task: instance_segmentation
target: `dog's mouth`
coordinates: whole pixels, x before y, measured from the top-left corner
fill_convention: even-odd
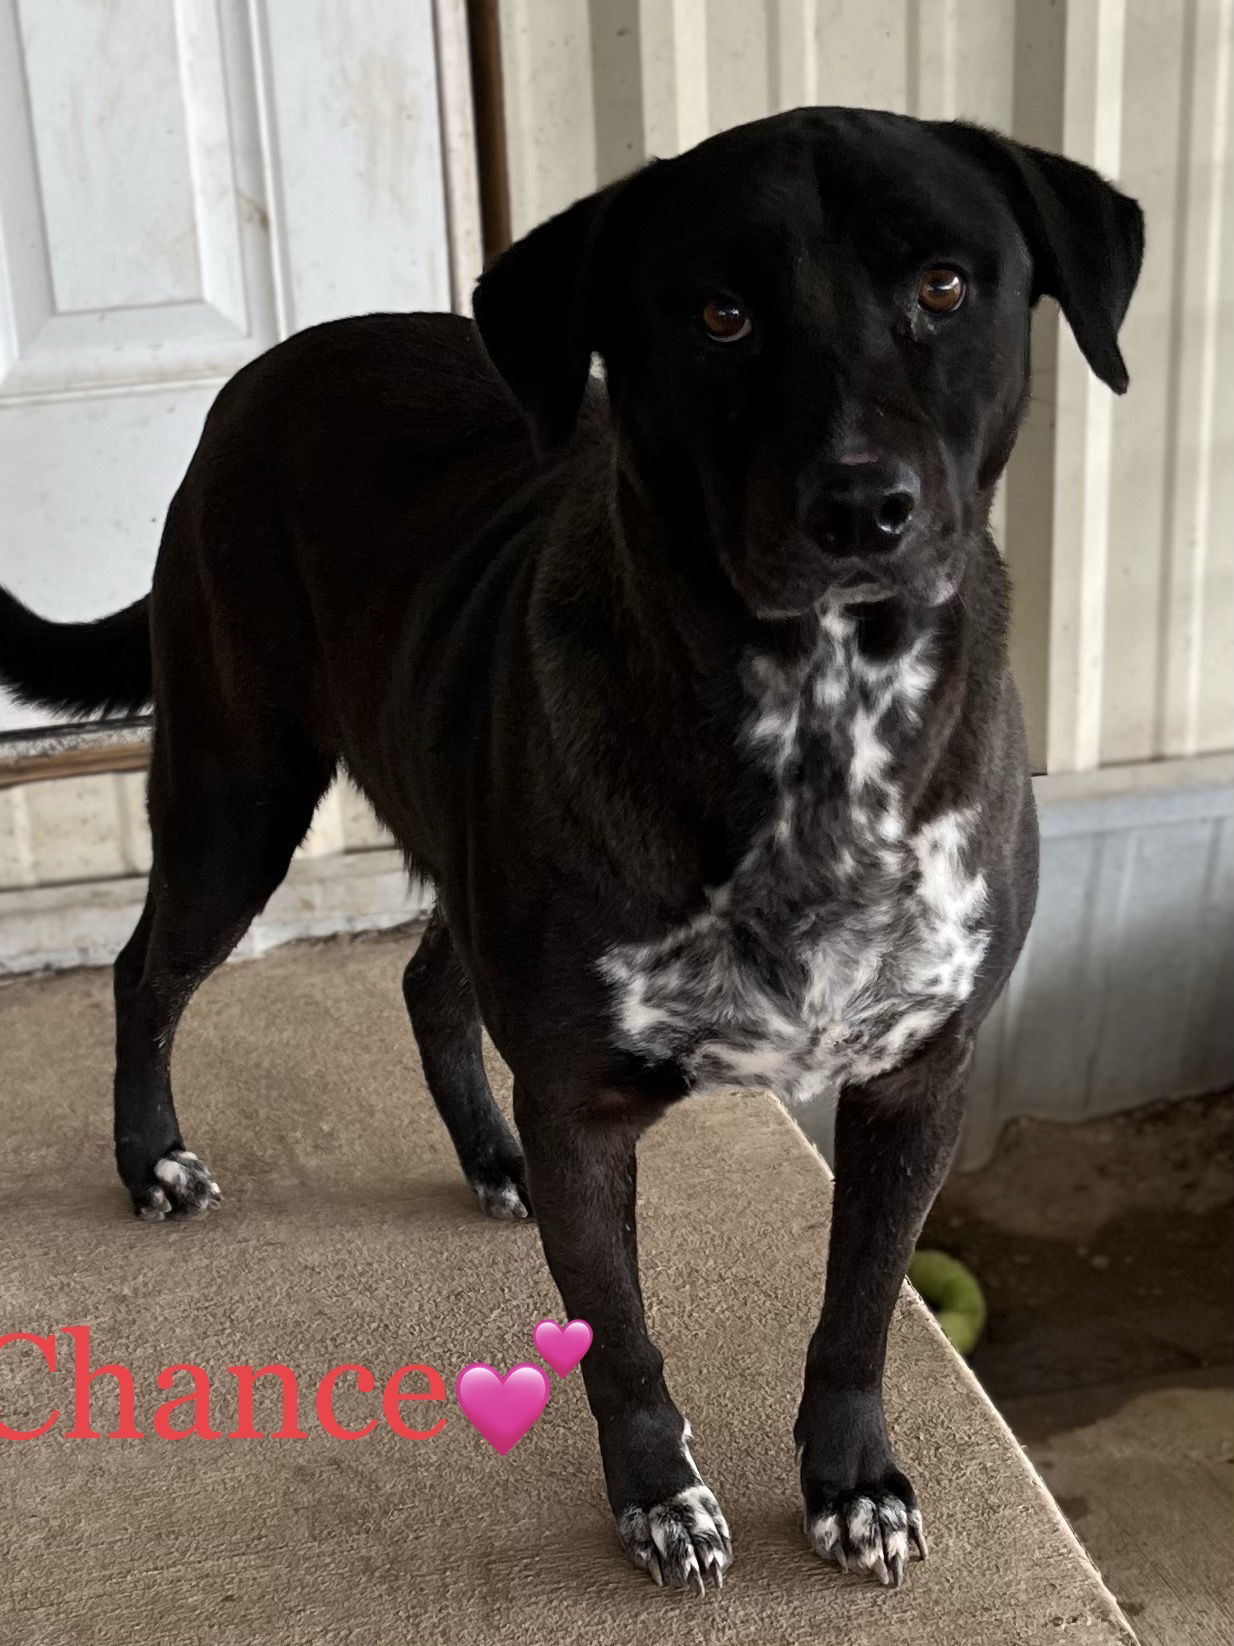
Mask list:
[[[808,618],[826,606],[844,607],[896,600],[926,607],[938,606],[954,594],[964,555],[963,538],[953,529],[946,531],[936,519],[928,530],[924,519],[921,527],[891,550],[873,554],[838,554],[798,530],[763,552],[723,558],[730,580],[752,615],[761,622]]]
[[[838,576],[823,598],[829,604],[850,604],[870,602],[889,597],[893,591],[886,579],[877,578],[864,568],[855,568]]]
[[[782,621],[801,618],[816,614],[825,606],[843,606],[875,603],[902,596],[905,592],[903,577],[891,575],[891,567],[880,567],[876,570],[862,564],[851,564],[824,578],[811,578],[803,589],[783,590],[779,598],[754,598],[748,602],[753,615],[760,621]]]

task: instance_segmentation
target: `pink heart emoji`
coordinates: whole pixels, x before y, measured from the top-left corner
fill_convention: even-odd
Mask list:
[[[537,1352],[559,1377],[564,1378],[577,1367],[592,1344],[593,1334],[590,1325],[582,1319],[571,1320],[564,1328],[550,1318],[538,1323],[534,1329],[533,1339]]]
[[[473,1363],[464,1367],[456,1378],[455,1393],[464,1415],[481,1436],[502,1456],[510,1451],[537,1422],[549,1398],[550,1381],[541,1367],[528,1363],[515,1364],[503,1377],[489,1364]]]

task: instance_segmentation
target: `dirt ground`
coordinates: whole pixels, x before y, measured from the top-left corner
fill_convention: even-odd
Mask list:
[[[1076,1127],[1026,1120],[1009,1128],[992,1163],[977,1172],[954,1174],[939,1199],[921,1242],[957,1255],[977,1273],[990,1306],[987,1332],[971,1365],[1034,1460],[1147,1646],[1227,1646],[1234,1628],[1234,1093],[1142,1110]]]

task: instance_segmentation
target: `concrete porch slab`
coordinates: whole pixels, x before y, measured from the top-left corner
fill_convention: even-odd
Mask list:
[[[702,1600],[661,1592],[625,1567],[608,1517],[580,1376],[556,1383],[542,1422],[504,1459],[479,1440],[452,1402],[400,1407],[412,1427],[446,1423],[432,1439],[399,1439],[383,1422],[365,1439],[329,1439],[313,1404],[322,1376],[342,1362],[369,1367],[378,1392],[361,1395],[348,1375],[337,1386],[337,1420],[356,1429],[381,1412],[381,1383],[407,1361],[436,1367],[449,1390],[464,1363],[531,1360],[534,1322],[560,1311],[531,1226],[489,1224],[477,1213],[419,1076],[397,989],[407,942],[376,937],[298,946],[215,975],[188,1016],[176,1053],[178,1100],[189,1144],[210,1161],[227,1195],[222,1213],[196,1225],[141,1226],[111,1175],[108,1106],[112,1022],[106,973],[79,973],[0,984],[0,1334],[90,1325],[94,1364],[122,1361],[133,1373],[140,1439],[70,1439],[73,1352],[61,1332],[55,1373],[26,1342],[0,1349],[0,1420],[34,1429],[58,1406],[62,1417],[40,1439],[0,1441],[0,1640],[27,1646],[145,1641],[303,1643],[308,1646],[474,1643],[875,1643],[879,1646],[1105,1646],[1134,1636],[1003,1423],[913,1296],[901,1299],[893,1332],[889,1408],[900,1457],[921,1491],[932,1555],[894,1595],[822,1567],[802,1542],[790,1439],[802,1358],[820,1293],[831,1184],[818,1157],[770,1098],[747,1094],[687,1104],[649,1136],[642,1155],[643,1284],[674,1392],[697,1433],[696,1458],[729,1514],[738,1558],[722,1594]],[[189,1373],[158,1389],[160,1368],[196,1363],[210,1381],[210,1419],[223,1436],[238,1422],[234,1365],[287,1364],[300,1382],[302,1439],[157,1438],[154,1409],[189,1388]],[[105,1436],[118,1415],[110,1378],[94,1393],[94,1426]],[[257,1395],[256,1428],[276,1427],[278,1401]]]

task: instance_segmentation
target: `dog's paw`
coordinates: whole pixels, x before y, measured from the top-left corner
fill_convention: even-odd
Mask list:
[[[732,1547],[727,1523],[712,1492],[701,1482],[646,1510],[635,1506],[628,1507],[618,1516],[618,1531],[628,1557],[637,1566],[645,1569],[657,1585],[692,1587],[703,1595],[709,1579],[717,1589],[722,1586],[724,1572],[732,1562]]]
[[[474,1177],[469,1180],[485,1215],[498,1220],[526,1220],[533,1215],[522,1166],[512,1170],[496,1169]]]
[[[485,1215],[498,1220],[526,1220],[530,1215],[530,1207],[525,1195],[513,1180],[507,1179],[500,1182],[477,1182],[472,1185]]]
[[[154,1183],[134,1196],[134,1211],[144,1221],[160,1222],[174,1215],[201,1216],[220,1205],[222,1200],[221,1190],[205,1163],[191,1152],[183,1149],[173,1149],[156,1161],[153,1168]]]
[[[909,1558],[925,1559],[927,1553],[921,1517],[912,1489],[902,1477],[893,1477],[877,1484],[834,1494],[811,1512],[808,1508],[804,1520],[805,1533],[814,1551],[823,1559],[837,1564],[845,1571],[871,1575],[886,1587],[900,1587]]]

